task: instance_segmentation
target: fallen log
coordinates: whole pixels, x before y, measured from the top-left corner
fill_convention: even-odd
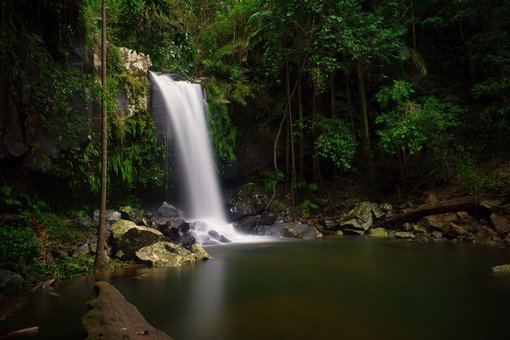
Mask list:
[[[421,205],[414,209],[398,214],[393,215],[380,220],[373,224],[372,228],[382,227],[394,224],[399,224],[409,222],[416,222],[425,216],[462,211],[470,212],[471,214],[479,216],[488,216],[490,213],[489,209],[485,206],[476,201],[474,197],[469,196],[449,200],[441,201],[429,204]]]
[[[0,336],[0,339],[8,339],[20,337],[22,336],[37,335],[39,331],[39,327],[38,326],[34,326],[32,327],[26,328],[14,331],[9,333],[2,336]]]

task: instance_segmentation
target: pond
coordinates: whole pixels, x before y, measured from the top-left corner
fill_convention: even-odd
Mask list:
[[[165,269],[138,269],[106,277],[124,296],[140,310],[150,324],[177,339],[460,339],[510,339],[508,312],[510,305],[510,278],[492,276],[490,266],[510,262],[510,250],[469,245],[425,244],[402,241],[363,239],[346,239],[338,241],[291,241],[215,246],[206,248],[215,259],[188,267]],[[80,318],[85,311],[84,304],[90,295],[93,280],[89,278],[67,283],[55,290],[38,292],[31,295],[29,305],[18,314],[0,323],[0,334],[22,327],[40,326],[40,338],[57,339],[78,339],[82,337]]]

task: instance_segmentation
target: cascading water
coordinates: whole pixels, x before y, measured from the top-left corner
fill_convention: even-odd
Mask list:
[[[213,230],[232,241],[241,241],[246,240],[246,236],[242,235],[235,231],[232,225],[227,223],[225,215],[223,200],[220,192],[218,180],[214,166],[214,160],[205,115],[207,105],[200,85],[184,81],[175,81],[170,75],[150,73],[154,90],[161,101],[158,105],[160,110],[165,110],[168,117],[177,146],[179,168],[184,182],[184,190],[189,210],[185,218],[193,222],[194,232],[198,242],[203,243],[211,240],[209,231]]]

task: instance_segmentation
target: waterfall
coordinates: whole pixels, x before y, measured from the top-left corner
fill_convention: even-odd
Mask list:
[[[176,144],[180,177],[183,181],[183,190],[187,205],[184,218],[192,222],[192,228],[198,243],[204,243],[212,240],[211,236],[216,234],[212,230],[232,241],[238,241],[247,238],[235,231],[232,225],[228,224],[225,216],[224,205],[214,164],[214,158],[205,115],[207,107],[206,101],[200,85],[184,81],[176,81],[169,75],[150,72],[156,104],[158,110],[165,111],[171,132]],[[168,129],[167,135],[171,134]]]

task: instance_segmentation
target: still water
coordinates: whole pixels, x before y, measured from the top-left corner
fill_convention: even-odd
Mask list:
[[[510,305],[510,277],[494,277],[490,272],[490,266],[510,262],[510,249],[443,244],[423,244],[399,241],[348,239],[339,241],[293,241],[215,246],[207,249],[215,259],[189,267],[166,269],[140,269],[106,277],[129,301],[135,305],[153,326],[164,331],[176,339],[440,339],[510,339],[509,315]],[[38,292],[30,296],[29,305],[20,313],[0,323],[0,335],[17,328],[40,325],[40,338],[55,339],[81,339],[80,317],[85,311],[84,305],[90,294],[93,280],[82,279],[64,285],[53,291]]]

